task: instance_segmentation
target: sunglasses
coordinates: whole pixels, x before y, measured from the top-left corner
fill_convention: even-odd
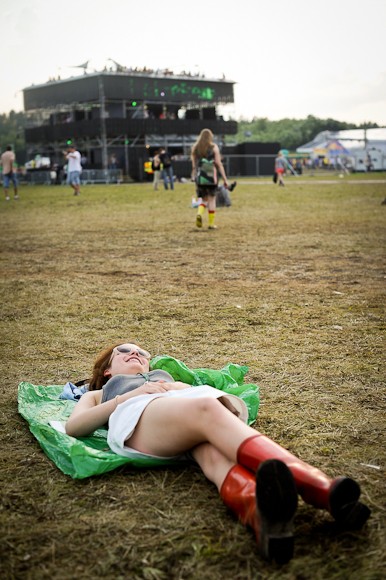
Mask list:
[[[151,354],[147,351],[133,344],[125,344],[117,346],[113,349],[111,357],[109,363],[110,364],[115,354],[129,354],[134,353],[134,352],[143,357],[149,360],[150,360],[151,356]]]

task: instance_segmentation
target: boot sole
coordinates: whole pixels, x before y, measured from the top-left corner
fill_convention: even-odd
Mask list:
[[[338,525],[346,529],[360,529],[365,523],[370,516],[371,510],[365,505],[358,501],[360,494],[360,488],[357,482],[349,478],[339,478],[333,483],[330,494],[330,513],[335,519]]]
[[[259,542],[262,555],[269,560],[273,560],[280,564],[285,564],[293,557],[294,549],[293,522],[298,502],[298,496],[296,486],[291,471],[281,460],[272,459],[263,462],[259,467],[256,476],[256,497],[261,523]]]

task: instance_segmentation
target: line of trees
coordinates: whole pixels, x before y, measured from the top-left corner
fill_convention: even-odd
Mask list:
[[[26,122],[26,116],[24,112],[16,112],[12,111],[8,114],[0,114],[0,149],[2,153],[5,150],[7,145],[11,145],[15,153],[19,164],[25,162],[26,151],[24,134],[24,130]]]
[[[378,128],[377,123],[366,123],[359,125],[339,121],[332,119],[320,119],[309,114],[305,119],[284,119],[272,121],[266,118],[255,118],[251,121],[242,120],[238,121],[238,132],[236,136],[226,137],[226,143],[234,142],[241,143],[248,141],[259,142],[279,142],[282,148],[293,150],[311,140],[319,133],[326,130],[335,131],[362,128]],[[26,160],[26,149],[24,135],[24,130],[27,118],[25,113],[12,111],[8,114],[0,114],[0,151],[4,151],[7,145],[12,145],[19,163],[23,164]]]
[[[238,132],[236,138],[238,143],[249,141],[256,142],[279,142],[281,147],[292,151],[310,141],[319,133],[323,131],[336,131],[352,129],[369,128],[378,128],[377,123],[364,123],[360,125],[356,125],[352,123],[341,122],[330,118],[322,119],[309,115],[304,119],[290,119],[286,118],[275,121],[271,121],[266,118],[255,118],[251,121],[238,120]]]

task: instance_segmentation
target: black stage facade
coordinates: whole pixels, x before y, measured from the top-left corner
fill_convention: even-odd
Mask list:
[[[175,75],[169,71],[159,73],[102,71],[62,80],[52,80],[45,84],[28,87],[23,90],[25,112],[29,118],[25,133],[27,154],[30,159],[37,155],[48,156],[53,163],[62,163],[63,157],[62,152],[71,140],[87,161],[87,168],[108,169],[113,157],[123,171],[134,179],[141,179],[143,163],[157,147],[165,147],[173,154],[183,158],[189,156],[191,146],[203,128],[211,129],[221,145],[223,136],[237,134],[237,121],[225,121],[216,111],[219,106],[234,102],[233,81],[207,79],[201,76]]]

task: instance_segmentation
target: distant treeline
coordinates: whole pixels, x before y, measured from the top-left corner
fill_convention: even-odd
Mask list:
[[[26,121],[26,116],[24,112],[17,112],[12,111],[8,114],[0,114],[0,149],[2,153],[5,150],[7,145],[11,145],[16,154],[16,158],[19,163],[23,163],[25,160],[25,146],[24,129]]]
[[[379,126],[375,123],[365,123],[360,125],[356,125],[352,123],[341,122],[330,118],[326,119],[321,119],[310,115],[305,119],[290,119],[286,118],[276,121],[271,121],[266,118],[255,118],[251,121],[246,121],[242,120],[238,121],[238,132],[236,136],[237,143],[249,141],[258,142],[279,142],[281,147],[292,151],[310,141],[319,133],[323,131],[335,131],[351,129],[368,128],[376,128]],[[226,143],[231,142],[232,138],[226,137]]]
[[[241,143],[248,141],[267,142],[279,142],[282,148],[293,150],[313,139],[319,132],[327,130],[333,131],[362,128],[378,128],[377,123],[368,123],[360,125],[342,122],[332,119],[321,119],[310,115],[305,119],[283,119],[276,121],[271,121],[266,118],[255,118],[251,121],[238,120],[238,132],[236,136],[226,136],[226,143],[236,142]],[[19,163],[24,163],[26,152],[24,133],[27,118],[24,112],[16,112],[12,111],[8,114],[0,114],[0,150],[4,151],[7,145],[12,145]]]

